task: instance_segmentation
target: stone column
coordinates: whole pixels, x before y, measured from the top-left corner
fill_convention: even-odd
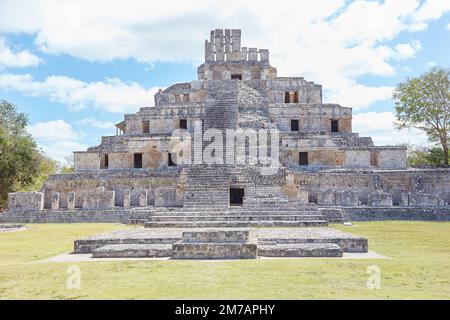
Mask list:
[[[147,197],[148,191],[146,190],[142,190],[139,194],[139,206],[142,207],[146,207],[147,205]]]
[[[51,210],[58,210],[59,208],[59,202],[60,194],[57,192],[52,192],[51,197]]]
[[[69,192],[67,198],[67,208],[70,209],[74,209],[75,207],[75,192]]]
[[[131,192],[130,190],[126,190],[125,192],[124,190],[123,199],[123,207],[126,208],[130,208],[131,196]]]

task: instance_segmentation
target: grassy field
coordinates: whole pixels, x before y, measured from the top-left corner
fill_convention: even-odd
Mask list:
[[[357,223],[352,227],[334,226],[339,229],[369,238],[369,249],[393,259],[355,260],[313,259],[267,259],[231,261],[124,261],[75,263],[81,269],[81,290],[68,289],[66,283],[68,276],[67,270],[74,263],[49,263],[41,260],[72,250],[74,240],[80,237],[127,227],[116,224],[32,224],[27,231],[0,234],[0,299],[7,299],[207,299],[348,299],[450,299],[450,223],[416,222],[368,222]],[[381,289],[367,289],[367,267],[377,265],[381,272]]]

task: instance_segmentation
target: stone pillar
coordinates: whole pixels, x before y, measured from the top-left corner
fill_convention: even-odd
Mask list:
[[[147,197],[148,191],[146,190],[142,190],[139,194],[139,206],[142,207],[146,207],[147,205]]]
[[[214,44],[210,43],[207,39],[205,42],[205,61],[208,62],[213,62],[214,60]]]
[[[255,61],[259,60],[257,58],[257,50],[258,52],[257,48],[249,48],[248,51],[249,52],[248,55],[248,61]]]
[[[222,29],[216,29],[215,32],[215,44],[216,60],[217,62],[222,61],[224,61],[224,30]]]
[[[241,48],[241,30],[237,29],[232,29],[231,31],[232,49],[233,52],[240,52]]]
[[[130,190],[126,190],[125,192],[124,190],[123,197],[123,207],[126,208],[130,208],[131,196],[131,192]]]
[[[242,47],[241,50],[241,61],[245,61],[249,60],[247,58],[247,47]]]
[[[75,192],[69,192],[67,198],[67,208],[70,209],[74,209],[75,207]]]
[[[59,205],[60,195],[58,192],[52,192],[51,197],[51,210],[57,210],[59,209]]]
[[[267,49],[259,49],[260,57],[260,61],[263,62],[268,62],[269,60],[269,50]]]

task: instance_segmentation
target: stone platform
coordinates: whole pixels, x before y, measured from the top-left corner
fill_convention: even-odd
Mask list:
[[[24,225],[18,224],[0,224],[0,232],[11,232],[24,230],[26,229]]]
[[[326,227],[300,228],[243,228],[231,229],[203,228],[139,228],[121,230],[76,240],[74,244],[74,254],[92,254],[94,258],[107,258],[164,257],[190,259],[222,259],[264,257],[342,257],[343,253],[368,253],[368,240],[357,236]]]

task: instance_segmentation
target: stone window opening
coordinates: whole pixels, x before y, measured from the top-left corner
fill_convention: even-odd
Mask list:
[[[143,154],[141,153],[135,153],[134,156],[134,168],[139,169],[143,167],[143,160],[142,162]]]
[[[297,119],[292,119],[291,122],[291,131],[294,132],[298,132],[299,130],[299,120]]]
[[[308,152],[299,152],[299,165],[302,166],[307,166],[309,164],[308,161]]]
[[[374,150],[370,152],[370,166],[377,167],[379,166],[379,152],[375,150]]]
[[[285,94],[285,103],[299,103],[299,98],[298,91],[286,91]]]
[[[242,74],[232,74],[231,77],[232,80],[242,80]]]
[[[187,119],[180,119],[179,122],[179,129],[183,129],[187,130]]]
[[[336,133],[339,132],[339,120],[331,120],[331,131],[332,133]]]
[[[109,165],[109,158],[108,154],[103,154],[101,160],[100,165],[100,169],[108,169]]]
[[[229,191],[230,206],[242,206],[245,192],[244,194],[244,188],[230,188]]]
[[[142,120],[143,133],[145,134],[149,134],[150,132],[150,124],[149,120],[144,120],[143,122]]]
[[[168,154],[168,165],[169,167],[176,166],[175,162],[173,161],[172,154],[170,151]]]
[[[176,103],[185,103],[189,102],[190,98],[189,94],[174,94],[175,102]]]

